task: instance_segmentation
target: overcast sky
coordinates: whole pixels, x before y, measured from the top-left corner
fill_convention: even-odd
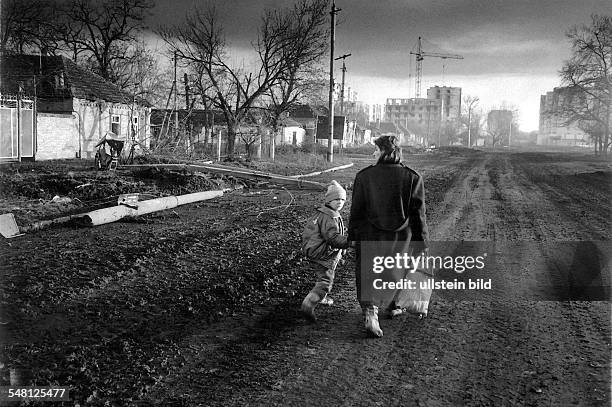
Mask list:
[[[341,9],[336,30],[336,55],[353,54],[346,61],[346,85],[358,91],[358,99],[368,103],[384,103],[387,98],[401,98],[414,97],[415,56],[408,54],[416,48],[418,36],[424,37],[423,50],[432,52],[460,54],[464,60],[426,58],[423,62],[422,96],[429,86],[460,86],[464,95],[479,96],[484,111],[503,104],[516,106],[519,110],[519,121],[522,131],[538,130],[539,96],[559,85],[558,72],[564,60],[570,56],[570,47],[564,33],[573,25],[590,23],[590,14],[612,14],[612,0],[336,0],[336,6]],[[292,0],[215,0],[228,18],[225,30],[228,42],[242,53],[256,37],[262,9],[289,6]],[[158,0],[150,26],[160,23],[178,23],[198,2],[187,0]],[[340,65],[336,63],[336,78],[341,78]]]

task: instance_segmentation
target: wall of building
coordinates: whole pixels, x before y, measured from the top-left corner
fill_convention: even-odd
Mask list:
[[[563,103],[563,99],[566,88],[555,88],[554,90],[541,96],[539,119],[539,131],[536,144],[541,145],[574,146],[591,146],[588,135],[578,128],[576,123],[567,123],[560,113],[560,103]]]
[[[275,141],[276,145],[288,145],[286,144],[292,145],[294,139],[293,135],[295,132],[295,144],[299,145],[304,142],[305,137],[306,133],[306,130],[300,127],[294,126],[289,126],[287,127],[283,127],[281,132],[277,135]]]
[[[379,104],[373,104],[371,108],[370,117],[370,121],[375,122],[379,122],[384,120],[384,106]]]
[[[41,113],[39,112],[37,116],[37,149],[36,160],[61,159],[66,159],[78,157],[79,148],[78,125],[78,121],[71,113]]]
[[[305,133],[304,137],[308,139],[309,140],[314,140],[315,138],[317,122],[317,118],[308,118],[292,117],[292,119],[301,124],[305,129]]]
[[[387,99],[387,103],[385,106],[385,120],[391,122],[407,127],[408,125],[413,124],[424,125],[436,123],[440,121],[440,101],[438,100],[419,98],[415,99]]]
[[[457,87],[435,86],[427,90],[427,99],[439,100],[441,103],[441,109],[442,120],[450,120],[459,118],[461,114],[461,88]]]
[[[137,142],[142,143],[144,147],[148,148],[150,139],[150,109],[143,107],[137,107],[133,109],[132,105],[121,104],[117,103],[107,103],[103,101],[91,101],[75,99],[74,104],[75,113],[78,117],[80,121],[80,129],[82,148],[82,158],[94,158],[96,149],[95,146],[103,136],[110,132],[114,133],[118,138],[125,141],[125,145],[122,155],[128,155],[131,142],[131,134],[130,119],[137,123],[137,134],[135,138]]]

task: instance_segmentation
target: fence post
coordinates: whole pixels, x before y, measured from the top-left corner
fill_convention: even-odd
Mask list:
[[[219,130],[217,144],[217,161],[220,162],[221,158],[221,145],[222,131],[220,128]]]
[[[276,131],[277,131],[274,127],[270,133],[271,137],[270,144],[270,159],[271,161],[275,161],[275,145]]]
[[[21,85],[20,83],[17,95],[17,156],[18,162],[21,162],[21,94],[22,90]]]
[[[258,127],[257,131],[256,150],[256,159],[259,160],[262,158],[262,143],[263,139],[262,135],[262,131],[260,127]]]

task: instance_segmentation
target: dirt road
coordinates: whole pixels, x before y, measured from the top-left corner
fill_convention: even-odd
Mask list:
[[[568,249],[585,248],[600,256],[599,288],[610,285],[611,193],[611,165],[586,156],[546,153],[471,153],[410,156],[404,161],[425,175],[428,220],[433,241],[487,241],[495,252],[496,266],[488,269],[495,288],[470,300],[455,292],[434,291],[428,318],[421,320],[411,316],[382,321],[383,339],[366,338],[355,293],[352,258],[341,268],[333,292],[335,305],[318,309],[319,323],[307,324],[298,314],[299,303],[312,284],[312,278],[299,273],[305,267],[298,254],[301,226],[320,198],[306,191],[258,190],[235,192],[222,198],[147,217],[144,221],[108,225],[90,230],[62,228],[41,232],[2,246],[2,255],[13,268],[4,284],[4,318],[11,322],[3,334],[4,358],[21,358],[21,363],[34,365],[37,379],[73,385],[77,404],[158,405],[232,405],[453,406],[457,405],[610,406],[611,308],[606,301],[566,301],[559,290],[568,275],[557,275],[550,265],[572,260]],[[355,158],[355,169],[318,177],[321,182],[334,178],[347,185],[370,160]],[[37,291],[32,287],[35,281],[43,287]]]

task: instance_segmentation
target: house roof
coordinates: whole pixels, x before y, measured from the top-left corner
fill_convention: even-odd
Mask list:
[[[203,109],[193,109],[189,111],[185,109],[179,109],[178,111],[179,121],[184,121],[188,116],[193,125],[197,127],[200,126],[204,126],[207,118],[217,125],[221,124],[225,125],[226,123],[225,117],[221,111],[207,111]],[[152,109],[150,121],[152,125],[161,125],[165,120],[167,124],[170,116],[175,111],[172,109]]]
[[[8,93],[16,93],[21,83],[26,93],[34,93],[33,85],[35,76],[37,84],[42,86],[36,89],[37,96],[41,98],[49,97],[58,98],[67,98],[71,97],[94,101],[99,100],[116,103],[132,103],[134,99],[133,95],[100,76],[79,66],[71,60],[63,56],[49,56],[23,55],[7,55],[0,57],[2,84],[2,91]],[[138,103],[144,105],[150,105],[143,99],[137,98]]]
[[[303,125],[289,117],[281,120],[280,123],[282,126],[289,127],[300,127]]]
[[[322,106],[304,105],[297,105],[290,111],[289,116],[294,119],[301,118],[315,118],[318,116],[328,116],[328,109]]]

